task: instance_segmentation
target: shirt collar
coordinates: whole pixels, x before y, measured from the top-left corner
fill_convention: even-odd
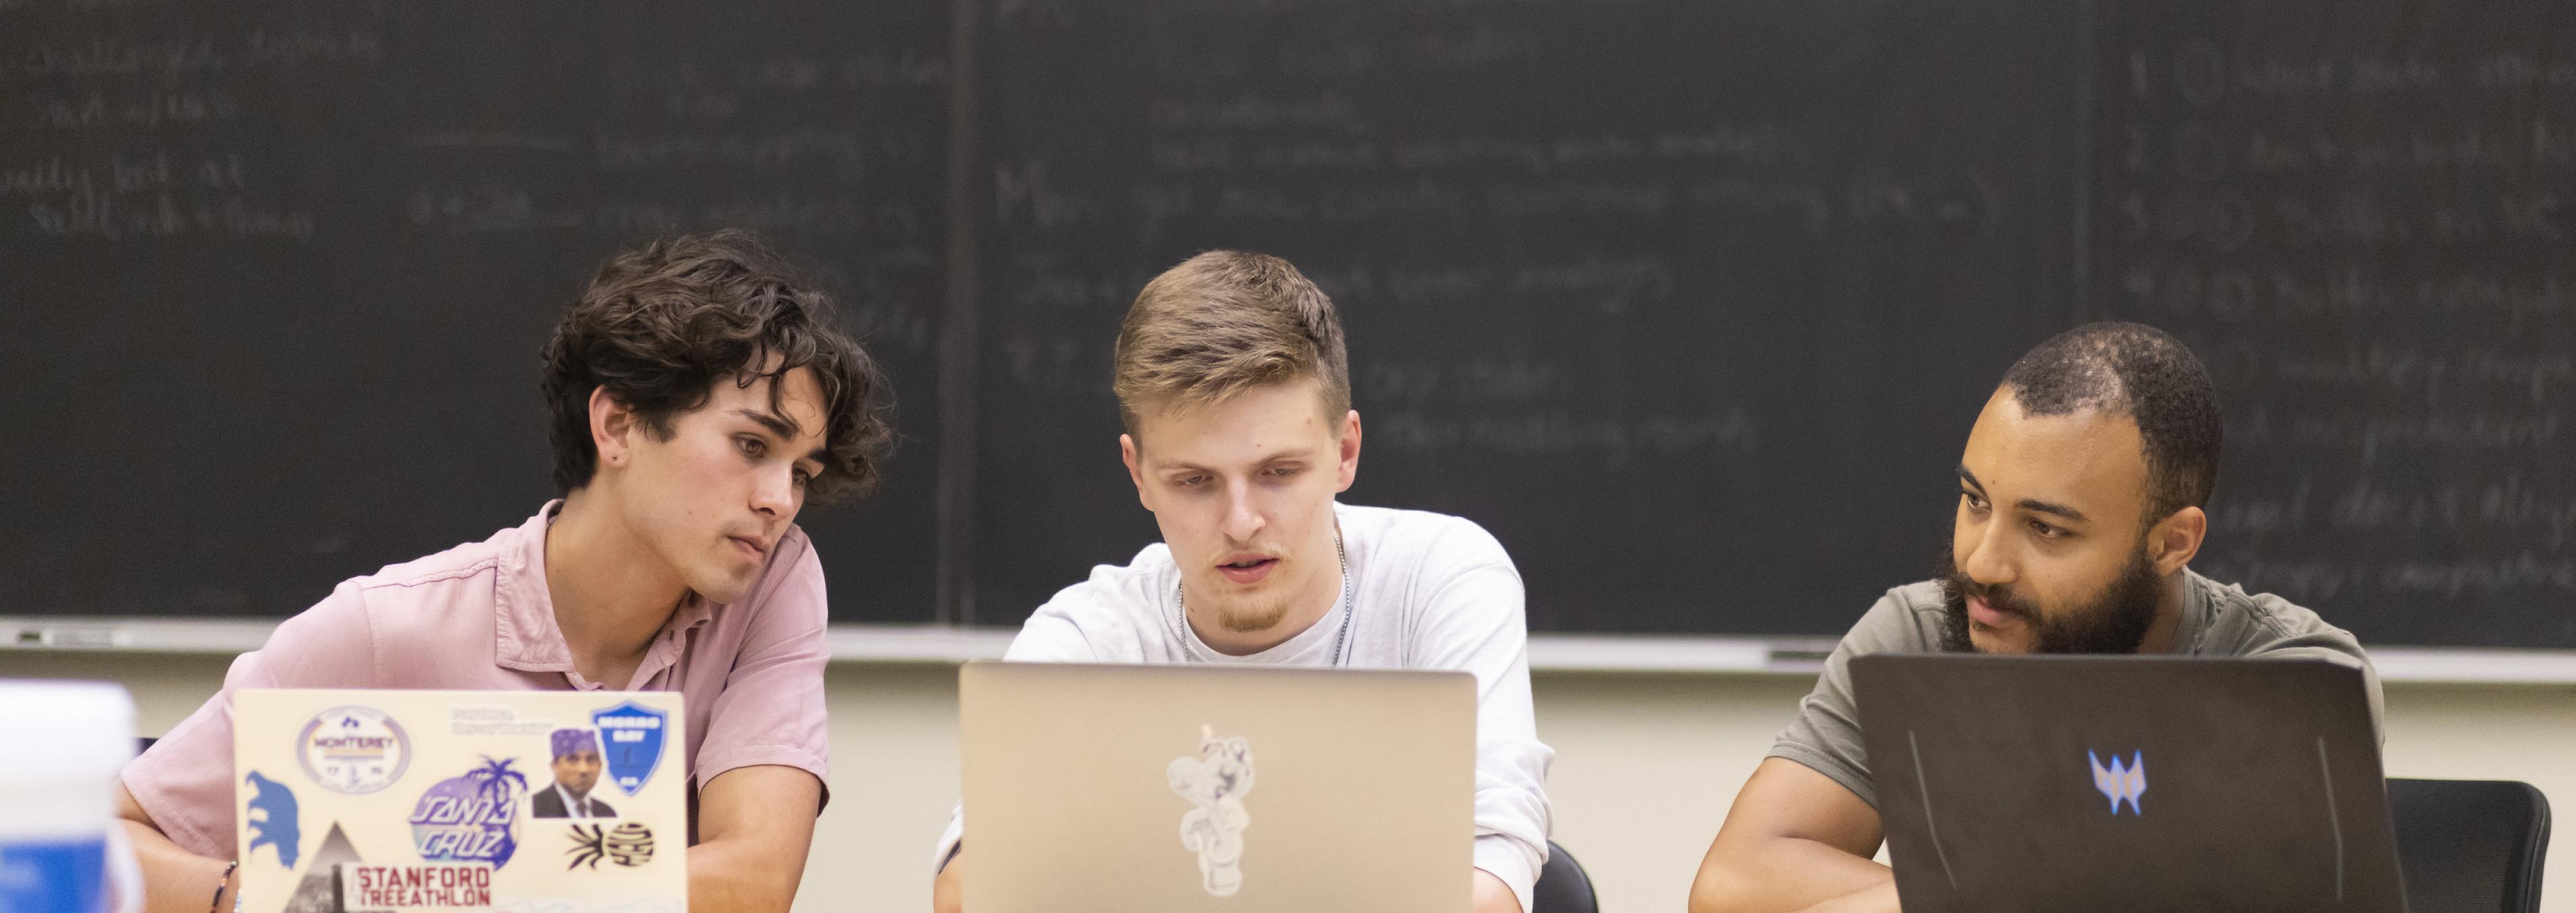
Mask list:
[[[587,796],[575,797],[558,781],[552,786],[562,802],[567,816],[578,817],[593,817]]]
[[[556,621],[545,570],[545,547],[548,528],[564,502],[557,499],[548,501],[534,516],[507,534],[497,557],[498,580],[495,605],[496,665],[520,671],[575,673],[568,645]],[[646,679],[677,662],[687,632],[712,620],[715,607],[693,593],[663,626],[638,669],[638,680]],[[626,683],[597,683],[610,689],[623,688]]]
[[[2172,652],[2179,654],[2196,654],[2202,652],[2200,641],[2212,625],[2217,609],[2216,584],[2186,566],[2182,574],[2184,594],[2182,611],[2173,639]]]

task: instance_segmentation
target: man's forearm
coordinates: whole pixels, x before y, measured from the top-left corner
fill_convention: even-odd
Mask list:
[[[1889,880],[1854,893],[1835,898],[1806,908],[1798,913],[1895,913],[1899,910],[1896,886],[1891,876]]]
[[[689,847],[688,909],[694,913],[786,913],[792,906],[805,859],[778,859],[775,854],[760,853],[740,842],[716,840]]]
[[[1771,838],[1749,846],[1715,848],[1691,889],[1689,913],[1787,913],[1791,911],[1896,910],[1892,869],[1817,841],[1791,838]],[[1879,889],[1885,889],[1884,906],[1869,906],[1877,901]]]
[[[239,882],[238,873],[226,878],[227,861],[201,857],[184,850],[153,826],[132,820],[120,820],[144,879],[144,913],[208,913],[220,905],[219,913],[229,913]],[[219,882],[223,887],[221,897],[216,896]]]

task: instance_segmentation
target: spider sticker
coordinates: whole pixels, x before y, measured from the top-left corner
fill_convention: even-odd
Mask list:
[[[574,846],[566,854],[573,857],[566,871],[579,869],[585,865],[596,871],[600,860],[605,859],[621,867],[640,867],[650,862],[654,854],[655,845],[652,831],[641,823],[630,822],[613,827],[572,825],[569,834]]]

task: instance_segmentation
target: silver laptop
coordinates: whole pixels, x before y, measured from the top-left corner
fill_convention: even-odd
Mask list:
[[[961,669],[962,764],[968,864],[963,881],[964,906],[979,913],[1059,913],[1151,911],[1465,913],[1471,899],[1476,705],[1473,676],[1457,672],[1310,670],[1164,665],[1134,666],[978,662]]]
[[[1908,913],[2020,910],[2404,913],[2403,888],[2376,738],[2360,669],[2319,661],[2133,657],[1872,655],[1851,662],[1856,701],[1902,905]]]

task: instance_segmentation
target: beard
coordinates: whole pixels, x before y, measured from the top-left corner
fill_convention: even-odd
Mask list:
[[[1289,609],[1289,601],[1286,597],[1256,598],[1219,603],[1216,613],[1218,626],[1229,632],[1247,634],[1264,632],[1276,626],[1283,620]]]
[[[2142,539],[2128,563],[2100,595],[2085,604],[2045,615],[2032,604],[2018,600],[2004,587],[1980,585],[1959,572],[1948,549],[1942,551],[1937,571],[1945,608],[1941,650],[1956,653],[1980,652],[1971,639],[1967,602],[1972,597],[1982,598],[1991,608],[2021,618],[2035,633],[2034,654],[2135,654],[2153,624],[2164,593],[2164,581],[2157,576]]]

